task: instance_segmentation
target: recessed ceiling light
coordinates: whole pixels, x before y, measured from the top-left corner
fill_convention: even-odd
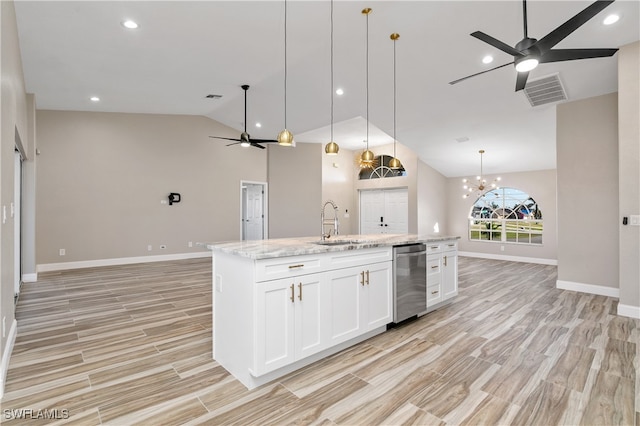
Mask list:
[[[262,128],[260,127],[262,126],[260,122],[256,122],[255,126],[258,128]]]
[[[606,25],[610,25],[615,23],[619,20],[619,16],[615,14],[610,14],[612,15],[608,15],[603,21],[603,24]]]
[[[90,100],[93,102],[99,102],[100,100],[100,98],[96,96],[92,96],[91,98],[90,96]]]
[[[126,20],[122,22],[122,24],[123,26],[128,29],[137,29],[139,26],[135,21],[131,20]]]
[[[336,90],[336,94],[339,95],[343,95],[344,93],[343,89],[340,88]]]
[[[493,62],[493,57],[489,55],[488,55],[484,57],[483,57],[482,61],[484,64],[488,64],[492,62]]]

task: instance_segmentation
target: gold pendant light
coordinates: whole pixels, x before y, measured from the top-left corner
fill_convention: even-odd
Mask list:
[[[284,128],[278,135],[277,139],[280,146],[292,146],[294,137],[292,133],[287,129],[286,121],[287,117],[287,49],[287,4],[286,0],[284,2]]]
[[[331,105],[330,128],[330,142],[326,144],[325,149],[325,153],[328,155],[337,155],[339,151],[339,145],[334,141],[333,134],[333,127],[334,105],[334,82],[333,77],[334,73],[333,56],[334,58],[333,49],[334,45],[333,40],[333,0],[331,0],[330,19],[331,24],[330,35],[330,48],[331,56],[330,60],[331,72],[331,77],[330,81],[331,89]]]
[[[369,15],[373,9],[370,8],[364,8],[361,13],[365,15],[366,19],[366,148],[360,157],[360,168],[373,168],[374,164],[375,156],[373,152],[369,150],[369,98],[369,28]]]
[[[393,129],[394,149],[394,153],[393,158],[389,162],[389,168],[397,170],[403,168],[401,161],[397,158],[396,151],[396,42],[400,36],[398,33],[391,33],[390,38],[393,42],[393,90],[394,94],[393,113]]]

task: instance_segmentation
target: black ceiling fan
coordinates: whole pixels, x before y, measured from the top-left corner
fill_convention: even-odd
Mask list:
[[[232,138],[213,136],[208,136],[211,138],[223,139],[225,140],[236,141],[225,146],[230,146],[240,144],[243,146],[250,146],[262,149],[266,147],[260,144],[267,143],[279,142],[274,139],[252,139],[246,130],[247,122],[247,92],[250,86],[248,85],[242,85],[241,87],[244,91],[244,130],[241,134],[239,139],[237,138]]]
[[[526,0],[523,0],[523,12],[524,38],[513,47],[480,31],[476,31],[470,35],[501,50],[513,56],[514,61],[452,81],[448,84],[453,85],[469,78],[514,64],[517,71],[516,91],[524,89],[526,84],[529,73],[539,63],[546,63],[613,56],[619,50],[614,48],[576,49],[551,49],[557,44],[616,0],[604,1],[598,0],[555,29],[539,40],[527,36],[527,13]]]

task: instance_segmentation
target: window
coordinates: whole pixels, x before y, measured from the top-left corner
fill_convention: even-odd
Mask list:
[[[373,168],[363,168],[359,173],[359,180],[386,178],[401,176],[406,176],[407,174],[404,168],[399,169],[395,170],[389,167],[389,163],[392,157],[387,155],[379,155],[381,156],[376,156],[374,161],[375,167]]]
[[[486,241],[528,244],[542,244],[543,223],[541,211],[536,201],[528,194],[520,190],[512,188],[499,188],[487,192],[478,198],[471,209],[469,217],[469,239],[473,241]]]

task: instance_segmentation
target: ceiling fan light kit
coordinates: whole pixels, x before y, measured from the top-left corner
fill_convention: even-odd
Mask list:
[[[524,38],[513,47],[491,36],[480,31],[475,31],[470,35],[514,57],[514,61],[452,81],[448,84],[453,85],[470,78],[514,64],[517,74],[515,92],[522,90],[526,87],[529,72],[537,67],[541,63],[546,63],[608,57],[612,56],[617,52],[618,48],[598,48],[552,49],[560,42],[616,0],[600,0],[596,1],[539,40],[527,36],[527,9],[526,0],[523,0],[523,20]]]

